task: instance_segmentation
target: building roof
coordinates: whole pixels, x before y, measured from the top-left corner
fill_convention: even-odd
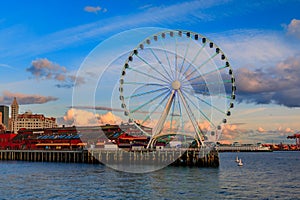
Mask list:
[[[18,103],[16,97],[14,97],[13,101],[11,105],[11,106],[16,105],[18,106]]]
[[[34,114],[27,112],[23,114],[20,114],[16,117],[19,119],[25,118],[30,119],[39,119],[44,120],[46,119],[55,121],[57,119],[52,117],[48,118],[46,117],[42,114]]]

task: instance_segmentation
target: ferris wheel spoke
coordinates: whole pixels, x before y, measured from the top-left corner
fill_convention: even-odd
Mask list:
[[[164,97],[157,105],[143,120],[141,124],[144,124],[151,116],[162,104],[166,101],[168,96],[170,95],[171,91],[169,91]]]
[[[181,79],[183,77],[186,72],[187,72],[190,67],[195,61],[201,52],[204,48],[206,44],[205,42],[200,49],[199,49],[197,53],[194,57],[192,61],[193,62],[190,62],[188,66],[185,70],[184,73],[182,73]]]
[[[173,125],[173,120],[175,108],[176,98],[175,100],[176,96],[175,96],[173,100],[172,106],[171,110],[172,109],[171,117],[169,118],[171,118],[170,121],[170,133],[172,131]]]
[[[152,83],[138,82],[124,82],[123,84],[133,85],[137,85],[152,86],[169,86],[166,84]]]
[[[218,53],[214,53],[213,55],[206,60],[200,65],[190,73],[184,77],[186,77],[186,79],[191,80],[187,78],[189,77],[193,74],[199,70],[210,61],[217,55],[218,55]]]
[[[188,95],[187,96],[183,90],[182,93],[191,104],[196,108],[207,121],[214,127],[216,127],[214,124],[206,114],[194,103],[195,102],[191,100]]]
[[[172,67],[170,63],[169,57],[168,57],[164,42],[163,41],[162,39],[161,41],[165,55],[168,63],[168,65],[170,69],[171,74],[173,77],[174,80],[174,73],[172,69]]]
[[[202,82],[192,83],[186,82],[182,85],[184,86],[188,86],[191,85],[193,88],[193,86],[204,85],[223,85],[227,83],[231,83],[231,80],[223,80],[225,81],[210,82]]]
[[[154,97],[145,103],[130,111],[130,113],[133,113],[139,110],[149,104],[161,97],[163,95],[169,92],[168,90],[166,91],[165,91]]]
[[[210,106],[216,110],[222,113],[222,114],[226,114],[226,112],[215,106],[208,102],[196,95],[191,93],[188,91],[184,89],[183,90],[183,91],[195,97],[200,101],[208,105],[209,106]]]
[[[178,79],[180,76],[182,71],[186,58],[188,50],[189,50],[190,44],[192,40],[190,39],[188,44],[187,45],[187,49],[186,47],[185,52],[183,60],[179,71],[179,74]]]
[[[178,66],[177,65],[178,60],[177,49],[178,51],[177,47],[178,49],[177,38],[175,38],[175,59],[174,57],[175,61],[175,79],[179,78],[177,76],[178,71],[177,73],[177,70]]]
[[[169,79],[163,74],[154,67],[143,58],[141,56],[137,55],[136,56],[146,64],[152,69],[162,76],[164,78],[169,81],[171,81],[171,79]]]
[[[154,93],[165,90],[168,90],[168,88],[164,87],[166,88],[155,89],[157,90],[152,90],[145,92],[137,94],[136,94],[129,96],[123,98],[127,99],[137,97],[138,97]]]
[[[128,69],[129,69],[143,75],[147,77],[149,77],[153,79],[161,81],[168,84],[168,82],[164,80],[157,77],[151,75],[143,72],[139,70],[129,67]]]
[[[158,57],[154,52],[152,48],[150,48],[151,53],[152,53],[159,63],[166,74],[168,75],[169,79],[167,80],[172,80],[172,78],[168,72],[162,64],[162,63]]]
[[[183,118],[181,106],[180,102],[180,98],[179,95],[175,95],[177,96],[177,103],[180,114],[181,119],[181,123],[182,131],[184,130]]]
[[[198,78],[206,76],[213,73],[221,70],[229,66],[224,65],[226,66],[223,66],[221,67],[208,72],[195,77],[188,80],[190,81],[194,80]]]
[[[230,95],[222,95],[219,93],[212,93],[206,90],[206,91],[197,90],[196,89],[194,93],[199,94],[201,94],[205,96],[214,96],[222,98],[232,99],[232,96]],[[186,89],[186,91],[191,90],[191,88],[184,86],[181,87],[184,89]]]

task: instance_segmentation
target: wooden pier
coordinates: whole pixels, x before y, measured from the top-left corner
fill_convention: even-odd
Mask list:
[[[0,160],[13,160],[37,162],[61,162],[70,163],[111,164],[120,164],[118,163],[127,164],[165,165],[184,166],[207,167],[219,167],[219,159],[217,150],[205,149],[176,149],[152,150],[143,150],[127,151],[120,149],[111,150],[101,149],[90,149],[88,150],[75,151],[43,150],[0,150]]]

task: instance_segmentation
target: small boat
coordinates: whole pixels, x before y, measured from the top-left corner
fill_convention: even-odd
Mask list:
[[[237,155],[235,162],[237,162],[238,164],[239,160],[238,156]]]
[[[239,159],[238,166],[243,166],[243,164],[241,159]]]

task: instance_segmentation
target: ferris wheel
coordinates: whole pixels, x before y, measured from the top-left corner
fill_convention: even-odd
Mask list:
[[[235,93],[236,89],[233,71],[227,58],[224,53],[217,45],[207,38],[195,32],[180,30],[166,30],[150,36],[136,46],[130,53],[123,66],[119,83],[119,97],[124,114],[131,123],[135,123],[142,131],[144,127],[151,127],[153,132],[143,132],[151,138],[148,147],[154,147],[159,139],[168,137],[191,138],[196,142],[198,147],[204,146],[206,142],[215,142],[219,139],[223,125],[227,122],[227,117],[231,115],[231,110],[234,105]]]

